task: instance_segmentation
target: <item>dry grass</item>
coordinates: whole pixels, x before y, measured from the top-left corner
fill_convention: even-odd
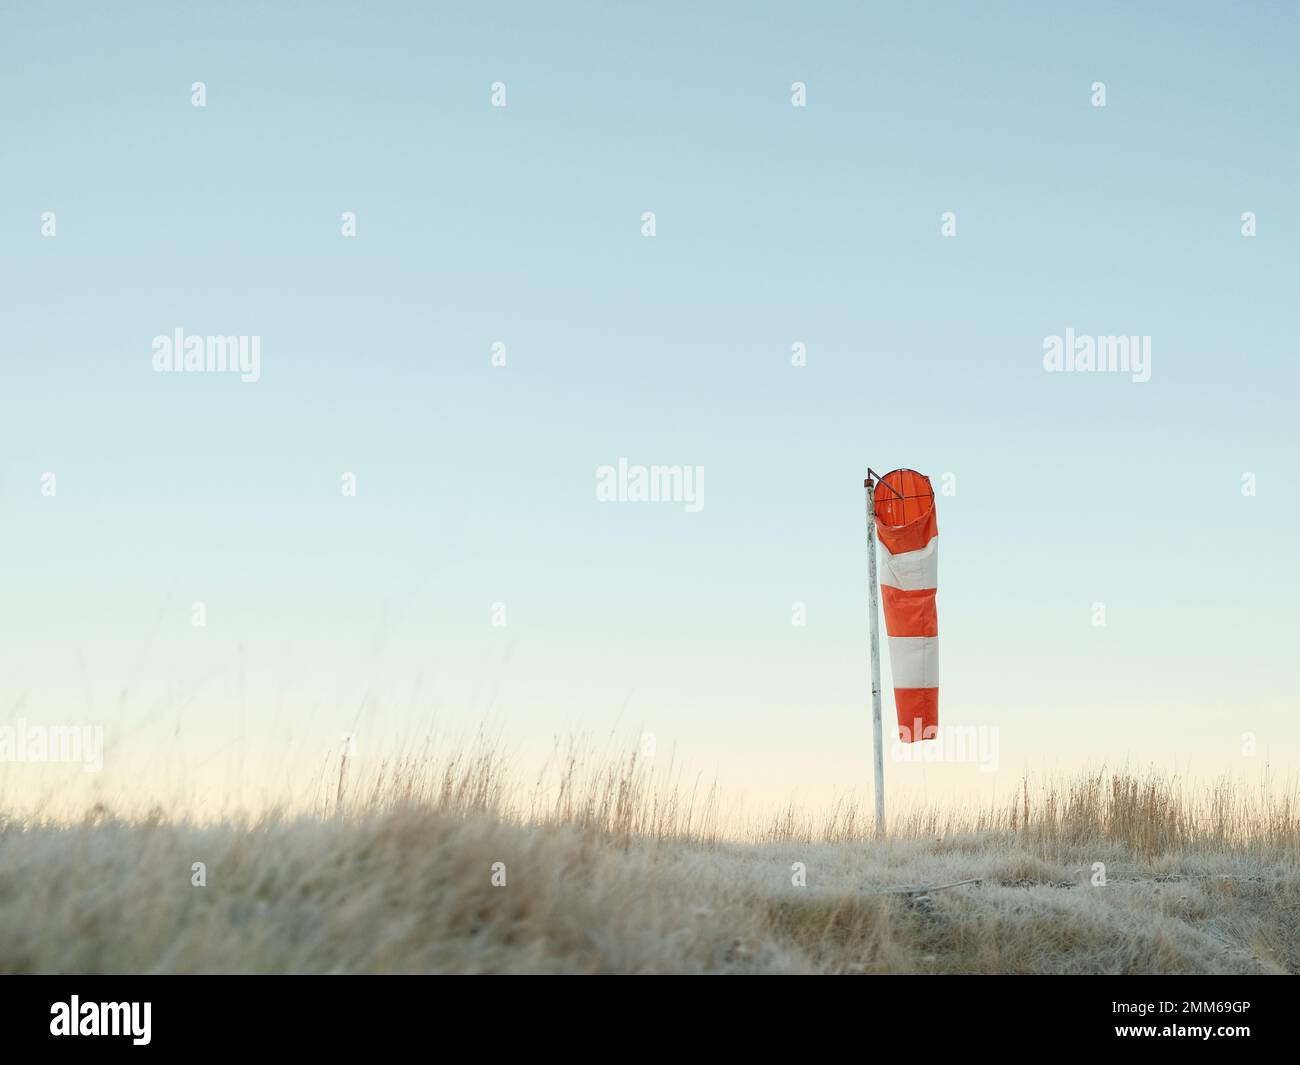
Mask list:
[[[581,752],[571,751],[529,789],[512,787],[499,750],[484,744],[440,762],[425,754],[387,762],[366,778],[349,779],[346,761],[320,786],[317,813],[207,823],[119,817],[100,807],[75,824],[10,819],[0,824],[0,972],[359,972],[1282,973],[1300,970],[1300,830],[1294,791],[1247,793],[1226,783],[1198,791],[1161,776],[1097,772],[1060,784],[1025,785],[1014,800],[996,808],[963,811],[905,810],[882,841],[873,839],[871,813],[846,802],[820,819],[791,809],[773,823],[740,825],[722,815],[716,792],[651,774],[636,757],[592,770]],[[206,863],[207,886],[191,885],[193,862]],[[920,887],[980,880],[918,897]],[[1105,864],[1106,886],[1091,883],[1098,862]],[[498,862],[505,868],[505,886],[491,883]]]

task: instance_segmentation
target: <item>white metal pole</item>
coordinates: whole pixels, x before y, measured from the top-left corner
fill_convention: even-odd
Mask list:
[[[878,588],[876,536],[876,524],[874,506],[874,481],[869,475],[865,480],[868,562],[868,600],[870,647],[870,671],[874,751],[875,811],[877,835],[884,835],[885,828],[883,761],[883,737],[881,703]]]

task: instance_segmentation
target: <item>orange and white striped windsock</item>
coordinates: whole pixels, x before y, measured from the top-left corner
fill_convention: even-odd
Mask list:
[[[938,724],[938,641],[936,600],[937,578],[937,523],[932,485],[927,477],[913,470],[899,469],[882,476],[873,491],[878,538],[883,548],[879,581],[890,654],[900,741],[911,742],[935,737]]]

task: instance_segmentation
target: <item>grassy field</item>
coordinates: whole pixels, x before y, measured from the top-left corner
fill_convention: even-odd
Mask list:
[[[589,774],[571,757],[554,777],[522,792],[511,785],[494,750],[434,763],[424,757],[385,764],[365,780],[349,781],[346,762],[320,793],[317,812],[198,823],[153,816],[123,818],[100,806],[75,825],[32,818],[0,822],[0,972],[911,973],[1292,973],[1300,969],[1300,813],[1293,792],[1251,794],[1227,784],[1195,790],[1163,777],[1103,772],[1022,789],[1014,800],[992,810],[902,810],[883,841],[872,838],[870,811],[845,804],[819,817],[791,810],[773,822],[720,827],[717,797],[656,780],[633,758]]]

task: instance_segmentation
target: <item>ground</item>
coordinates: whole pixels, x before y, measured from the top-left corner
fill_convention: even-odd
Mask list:
[[[736,841],[652,792],[634,771],[585,785],[528,812],[502,804],[491,788],[443,781],[330,811],[200,823],[116,816],[101,807],[73,824],[11,819],[0,825],[0,972],[866,973],[1284,973],[1300,971],[1300,832],[1288,802],[1223,792],[1188,799],[1160,780],[1094,775],[978,815],[915,813],[878,840],[852,811],[807,824],[793,816]]]

